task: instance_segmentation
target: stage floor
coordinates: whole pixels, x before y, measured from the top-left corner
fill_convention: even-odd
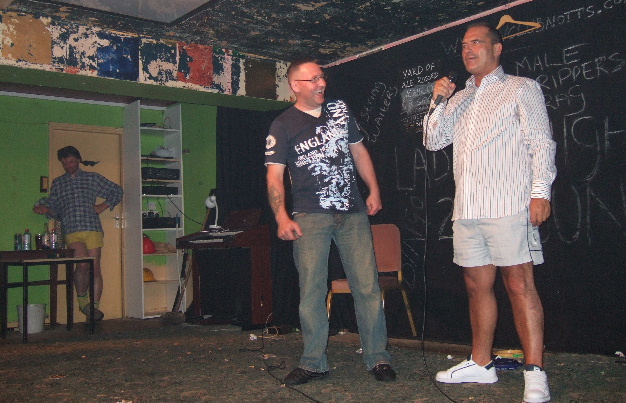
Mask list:
[[[0,340],[0,401],[27,403],[77,403],[238,402],[297,403],[312,401],[351,403],[378,402],[382,403],[403,402],[439,403],[452,401],[489,403],[522,402],[523,375],[521,370],[498,370],[499,382],[491,385],[438,385],[441,391],[430,381],[433,374],[459,362],[468,352],[467,346],[426,342],[423,349],[420,340],[391,339],[389,348],[398,377],[395,383],[378,383],[366,372],[360,357],[358,335],[349,333],[330,336],[328,352],[332,372],[328,378],[297,387],[298,391],[282,386],[280,380],[297,364],[302,347],[302,338],[298,332],[261,337],[263,330],[244,331],[233,325],[163,325],[159,319],[145,320],[106,320],[99,324],[94,335],[90,336],[84,323],[78,323],[70,333],[60,327],[29,336],[29,344],[21,344],[21,333],[10,331],[6,340]],[[547,352],[546,366],[554,402],[586,402],[622,403],[626,401],[626,365],[617,362],[614,356],[568,354]]]

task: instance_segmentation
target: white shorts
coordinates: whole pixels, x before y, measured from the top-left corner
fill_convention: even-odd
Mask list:
[[[454,263],[464,267],[474,267],[492,264],[501,267],[511,266],[532,261],[534,265],[544,263],[538,227],[533,227],[529,220],[528,207],[518,214],[499,218],[469,219],[454,220],[453,229]]]

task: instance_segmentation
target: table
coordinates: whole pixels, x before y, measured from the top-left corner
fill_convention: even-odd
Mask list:
[[[67,317],[67,330],[71,330],[73,323],[73,280],[74,264],[85,262],[89,263],[90,277],[89,289],[90,293],[91,314],[89,319],[90,333],[94,333],[95,323],[93,312],[94,268],[95,257],[74,257],[72,249],[46,249],[42,250],[0,251],[0,312],[1,316],[0,331],[2,339],[6,337],[7,325],[7,317],[8,289],[21,287],[23,291],[23,310],[22,314],[23,332],[23,343],[28,342],[28,286],[50,285],[50,326],[56,326],[57,312],[57,285],[66,285]],[[50,280],[29,281],[28,274],[32,266],[49,266]],[[8,266],[22,266],[22,282],[8,282]],[[66,280],[58,280],[58,265],[66,265]]]
[[[238,231],[233,235],[213,234],[203,231],[177,238],[177,249],[185,250],[190,249],[192,254],[193,299],[191,305],[191,312],[193,316],[190,321],[196,323],[210,323],[215,321],[215,312],[203,312],[203,308],[206,304],[202,296],[207,292],[209,287],[217,293],[213,295],[229,308],[240,304],[242,328],[266,325],[272,312],[271,248],[269,226],[264,224]],[[232,264],[232,270],[227,270],[229,274],[219,278],[213,277],[216,273],[212,268],[214,262],[211,252],[223,249],[234,249],[236,248],[249,249],[249,262],[238,262],[242,265]],[[209,321],[204,319],[205,314],[213,314]],[[235,290],[239,290],[242,295],[234,295]]]

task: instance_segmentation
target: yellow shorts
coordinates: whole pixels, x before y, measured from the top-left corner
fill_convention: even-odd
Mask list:
[[[71,233],[65,236],[65,241],[68,246],[72,243],[76,242],[80,242],[85,243],[87,249],[94,249],[99,248],[103,246],[103,233],[96,231],[83,231]]]

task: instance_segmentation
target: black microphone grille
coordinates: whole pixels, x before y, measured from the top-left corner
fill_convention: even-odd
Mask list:
[[[458,77],[457,72],[455,71],[450,71],[448,75],[449,80],[453,83],[455,83]]]

